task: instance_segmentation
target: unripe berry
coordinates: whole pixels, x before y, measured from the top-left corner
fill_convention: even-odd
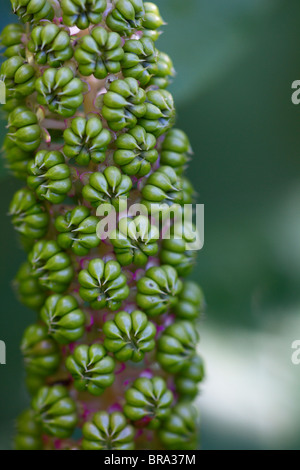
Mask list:
[[[70,168],[65,164],[65,160],[61,152],[56,151],[48,152],[45,150],[41,150],[36,155],[34,159],[29,162],[27,168],[28,174],[27,183],[30,188],[34,190],[39,199],[46,200],[55,204],[59,204],[65,199],[66,195],[70,190],[72,185],[70,175]]]
[[[73,119],[69,128],[64,131],[64,138],[65,144],[63,150],[65,155],[69,158],[74,158],[78,164],[87,166],[91,161],[95,163],[100,163],[105,160],[107,147],[111,141],[111,133],[106,129],[104,129],[101,120],[95,116],[91,116],[87,119],[77,117]]]
[[[166,137],[163,142],[161,156],[161,161],[163,165],[168,165],[174,168],[178,175],[183,172],[184,166],[188,161],[188,154],[191,154],[191,149],[190,144],[188,138],[184,132],[178,129],[171,129],[166,135]]]
[[[189,246],[195,239],[195,227],[186,225],[186,226],[182,228],[180,223],[180,228],[175,225],[171,228],[170,238],[163,240],[160,258],[162,263],[169,264],[175,268],[180,276],[186,276],[190,274],[194,266],[196,259],[197,252],[194,250],[189,250]]]
[[[60,356],[58,347],[56,342],[48,336],[47,328],[43,325],[34,324],[26,329],[21,342],[21,350],[24,357],[26,372],[42,376],[52,375],[58,368],[60,361]]]
[[[173,408],[169,417],[165,422],[164,420],[162,427],[159,431],[159,435],[164,445],[169,449],[191,450],[196,448],[197,417],[197,413],[193,406],[184,403],[180,403]]]
[[[136,310],[130,314],[123,311],[116,314],[113,320],[107,321],[103,326],[103,331],[105,336],[104,345],[107,350],[113,353],[116,358],[120,361],[126,361],[131,360],[134,362],[140,362],[144,357],[145,353],[152,351],[155,347],[155,343],[154,339],[156,334],[156,326],[148,320],[147,315],[140,311]]]
[[[176,321],[165,330],[158,341],[158,351],[157,358],[163,369],[172,373],[176,373],[181,371],[188,366],[193,355],[194,357],[196,345],[199,339],[198,333],[193,324],[187,321]]]
[[[52,21],[54,15],[54,11],[49,0],[10,0],[12,5],[13,11],[18,15],[20,19],[23,23],[32,22],[37,22],[40,20],[48,20]]]
[[[151,134],[147,133],[142,126],[136,126],[126,133],[119,135],[115,143],[117,149],[114,154],[114,162],[121,167],[123,172],[131,176],[137,176],[142,177],[147,175],[151,170],[151,166],[158,160],[158,153],[155,147],[156,145],[156,138]]]
[[[14,142],[20,149],[27,152],[31,152],[36,150],[39,146],[41,142],[41,131],[36,114],[31,111],[30,109],[25,106],[19,106],[10,113],[8,117],[9,133],[7,134],[10,140]]]
[[[149,418],[151,428],[156,428],[160,426],[160,421],[165,419],[170,415],[171,411],[170,407],[173,400],[173,394],[167,387],[165,380],[160,377],[155,377],[151,379],[143,378],[139,378],[133,383],[132,387],[127,390],[125,394],[126,403],[124,407],[124,412],[127,417],[133,421]]]
[[[158,252],[158,246],[157,241],[159,238],[159,231],[156,227],[151,225],[148,218],[144,216],[138,216],[133,219],[122,218],[119,223],[118,230],[111,231],[110,240],[113,246],[116,257],[120,264],[124,266],[132,264],[139,266],[144,266],[148,261],[149,256],[155,256]]]
[[[139,119],[145,116],[146,110],[145,99],[146,101],[146,93],[139,85],[138,81],[134,78],[126,78],[123,80],[116,80],[111,83],[105,96],[104,94],[102,112],[103,116],[107,121],[110,128],[115,131],[119,131],[125,128],[131,129],[137,124]]]
[[[64,252],[63,252],[55,241],[47,241],[43,240],[36,243],[33,247],[32,251],[29,253],[28,260],[32,268],[32,275],[38,280],[39,285],[54,292],[59,293],[64,292],[67,288],[71,281],[74,273],[70,257]]]
[[[71,436],[78,420],[76,405],[74,401],[69,396],[67,389],[59,385],[51,387],[42,387],[35,396],[32,401],[32,407],[35,413],[35,418],[37,422],[41,424],[43,431],[47,434],[59,438],[66,438]]]
[[[64,296],[62,295],[55,294],[48,297],[41,310],[40,315],[41,318],[48,327],[48,334],[61,344],[67,344],[78,340],[84,335],[84,327],[86,320],[84,313],[78,306],[78,302],[73,296],[69,295]]]
[[[92,421],[86,422],[83,426],[83,434],[84,438],[82,442],[82,450],[134,450],[134,428],[128,424],[124,415],[119,412],[114,412],[110,414],[104,411],[94,414]]]
[[[13,141],[6,137],[4,141],[3,149],[3,153],[5,160],[5,165],[7,168],[16,178],[26,180],[27,176],[27,166],[29,161],[32,157],[31,152],[27,152],[16,145]]]
[[[89,183],[83,187],[82,194],[84,199],[92,204],[92,206],[97,207],[102,203],[111,204],[118,212],[120,204],[120,198],[128,197],[129,193],[132,188],[132,180],[121,172],[117,167],[110,166],[105,169],[103,173],[95,172],[90,175]]]
[[[112,11],[107,17],[106,22],[109,27],[112,31],[116,31],[122,34],[130,36],[134,30],[141,27],[145,12],[144,7],[143,0],[117,0],[115,3],[115,7]]]
[[[22,41],[23,36],[25,33],[24,25],[23,27],[21,24],[8,24],[2,31],[0,38],[1,45],[6,48],[4,54],[5,57],[9,58],[13,56],[19,55],[25,58],[25,46]]]
[[[75,388],[80,391],[86,390],[91,394],[97,396],[101,395],[107,387],[110,387],[113,383],[115,378],[114,374],[115,362],[111,357],[107,355],[103,346],[99,344],[94,344],[90,346],[84,345],[77,346],[73,354],[66,359],[66,367],[73,377]]]
[[[139,121],[139,124],[144,127],[147,132],[152,133],[156,137],[160,136],[170,129],[173,125],[175,121],[175,111],[173,98],[171,94],[166,90],[149,90],[146,95],[146,111]]]
[[[90,23],[95,24],[100,23],[102,19],[102,15],[107,5],[107,0],[61,0],[61,6],[63,14],[63,19],[64,23],[68,26],[72,26],[76,25],[80,29],[87,29]]]
[[[21,303],[23,303],[25,306],[34,310],[39,310],[43,304],[46,298],[46,292],[39,283],[37,279],[34,277],[32,268],[29,262],[24,262],[21,266],[18,272],[14,281],[14,286],[18,297]]]
[[[75,77],[71,69],[67,67],[62,67],[58,69],[52,68],[46,69],[42,76],[36,80],[35,87],[38,94],[37,99],[38,103],[48,107],[50,111],[66,118],[73,116],[77,110],[83,103],[83,83],[79,78]]]
[[[194,320],[198,318],[200,314],[204,312],[205,306],[205,302],[204,295],[200,287],[195,283],[191,281],[184,281],[182,290],[180,293],[178,302],[174,309],[177,317],[183,319],[190,320]]]
[[[34,28],[31,33],[30,40],[27,46],[29,50],[34,56],[36,63],[40,65],[45,65],[47,64],[51,67],[60,67],[73,56],[73,50],[71,46],[69,33],[64,29],[52,23],[43,23]]]
[[[152,40],[148,38],[143,38],[140,40],[129,40],[125,42],[124,49],[125,53],[121,63],[124,77],[132,77],[138,80],[143,87],[147,85],[150,81],[152,76],[157,74],[158,70],[157,65],[158,58],[157,57],[158,53]]]
[[[26,410],[18,417],[16,425],[16,436],[14,440],[14,446],[15,450],[42,450],[41,426],[35,421],[35,415],[33,410],[29,409]]]
[[[78,276],[78,280],[81,286],[79,292],[82,299],[89,303],[93,309],[99,309],[107,307],[114,311],[121,307],[122,301],[128,297],[129,293],[126,276],[122,272],[120,264],[115,261],[109,261],[105,263],[102,259],[94,259],[89,262],[87,269],[81,270]]]
[[[154,3],[150,2],[144,2],[145,15],[143,21],[143,29],[144,27],[143,36],[148,37],[155,41],[159,38],[160,34],[159,28],[165,24],[160,14],[158,7]]]
[[[151,78],[148,85],[157,87],[161,89],[167,88],[171,81],[171,77],[175,77],[175,70],[171,58],[165,53],[158,51],[157,60],[157,64],[155,74]]]
[[[66,250],[71,249],[76,255],[83,256],[88,254],[91,249],[96,247],[100,244],[100,240],[96,233],[97,225],[99,221],[97,217],[91,216],[88,208],[84,206],[77,206],[72,211],[68,211],[65,216],[61,215],[56,218],[55,222],[55,226],[59,234],[57,237],[57,242],[60,247]]]
[[[16,55],[9,58],[4,62],[2,64],[0,72],[1,78],[4,82],[6,87],[6,93],[8,98],[21,98],[26,97],[32,94],[35,90],[35,84],[36,80],[34,67],[24,60],[21,56]]]
[[[47,232],[49,221],[49,215],[44,205],[38,202],[37,201],[33,193],[25,188],[16,192],[10,204],[9,212],[12,217],[12,222],[18,232],[29,239],[35,239],[42,238]]]
[[[189,365],[180,372],[175,379],[176,391],[180,396],[182,400],[188,401],[196,397],[198,392],[198,384],[204,380],[205,373],[204,368],[203,359],[196,355],[192,357]]]
[[[124,57],[124,51],[122,47],[122,40],[120,35],[114,32],[107,32],[103,27],[96,27],[92,29],[90,36],[84,36],[77,47],[75,53],[75,58],[78,63],[80,73],[84,76],[94,75],[95,78],[100,79],[106,78],[108,74],[115,74],[121,72],[121,62]]]
[[[138,305],[150,316],[156,316],[166,312],[178,302],[178,296],[182,288],[182,283],[177,274],[176,270],[172,267],[164,264],[163,266],[150,268],[146,271],[145,276],[140,279],[137,284],[137,296],[136,300]]]
[[[172,206],[176,204],[182,204],[183,198],[182,187],[182,183],[173,168],[166,166],[162,166],[149,176],[142,190],[142,195],[143,197],[142,202],[150,212],[151,210],[153,214],[157,212],[162,204],[166,204],[168,206]]]

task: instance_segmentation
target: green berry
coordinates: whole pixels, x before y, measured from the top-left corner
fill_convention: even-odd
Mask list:
[[[89,183],[83,187],[82,194],[84,199],[92,204],[92,206],[97,207],[103,203],[113,205],[116,210],[119,210],[120,198],[128,197],[129,193],[132,188],[132,182],[129,176],[125,175],[116,167],[111,166],[106,168],[103,172],[93,172],[89,178]]]
[[[176,271],[173,267],[166,265],[159,267],[152,267],[147,270],[145,276],[140,279],[137,283],[137,295],[136,299],[138,306],[142,308],[149,316],[156,316],[166,312],[178,302],[178,296],[182,288],[182,283]]]
[[[64,200],[68,192],[71,190],[72,184],[70,176],[70,168],[65,163],[65,159],[61,152],[57,151],[40,150],[36,155],[28,164],[27,170],[29,175],[27,179],[27,183],[30,188],[35,191],[38,198],[42,200],[46,200],[54,204],[59,204]]]
[[[101,411],[94,414],[92,421],[86,422],[83,426],[83,434],[84,438],[82,442],[82,450],[135,450],[134,440],[135,432],[133,427],[127,423],[125,416],[119,412],[114,412],[110,414],[104,411]]]
[[[169,417],[164,421],[160,430],[159,431],[159,436],[164,445],[169,449],[194,450],[196,449],[197,417],[197,413],[194,407],[188,404],[183,403],[177,405],[172,409]]]
[[[3,110],[8,113],[10,113],[16,109],[18,107],[22,106],[26,106],[26,99],[25,97],[19,98],[15,98],[7,97],[6,102],[7,103],[3,104]]]
[[[27,238],[34,239],[42,238],[47,232],[49,221],[49,215],[44,205],[38,202],[37,201],[33,192],[26,188],[16,192],[10,204],[9,212],[12,217],[12,222],[16,230],[21,234]]]
[[[5,47],[4,56],[8,58],[15,56],[21,56],[25,59],[25,45],[23,42],[23,37],[25,33],[24,26],[22,25],[13,23],[6,26],[2,31],[0,38],[1,45]]]
[[[87,390],[90,394],[97,396],[101,395],[105,389],[109,387],[113,384],[115,377],[114,373],[115,363],[111,357],[107,355],[104,347],[99,344],[94,344],[90,346],[84,345],[77,346],[73,354],[67,357],[66,362],[66,367],[74,379],[75,388],[80,391],[83,391]]]
[[[92,248],[96,248],[100,243],[100,240],[97,235],[96,231],[99,221],[96,216],[91,216],[88,208],[84,206],[77,206],[72,211],[68,211],[64,216],[62,215],[58,216],[55,221],[55,226],[58,232],[60,232],[57,238],[57,242],[60,247],[65,250],[70,249],[77,255],[82,256],[87,255]]]
[[[50,387],[42,387],[35,396],[32,401],[32,407],[35,413],[35,419],[41,424],[43,431],[47,434],[61,439],[71,437],[78,420],[76,406],[75,402],[70,398],[67,389],[63,386],[57,385]]]
[[[24,151],[29,152],[36,150],[39,146],[41,142],[41,131],[36,114],[31,111],[30,109],[25,106],[18,106],[10,113],[8,117],[9,133],[7,134],[9,138],[13,142]]]
[[[2,64],[0,72],[1,78],[4,82],[6,87],[7,97],[10,98],[19,98],[26,97],[32,94],[35,90],[35,84],[36,80],[34,67],[24,60],[23,57],[17,55],[11,57],[4,62]]]
[[[155,214],[163,205],[172,206],[175,204],[182,204],[182,184],[180,179],[173,168],[168,166],[162,166],[149,176],[142,190],[142,204],[144,204],[148,210]]]
[[[195,350],[199,337],[196,329],[193,324],[187,321],[176,321],[165,330],[158,341],[158,350],[157,359],[163,369],[170,373],[178,373],[190,364],[191,358],[195,355]]]
[[[188,245],[194,241],[195,237],[195,232],[194,234],[195,227],[187,225],[183,227],[181,223],[173,226],[170,232],[170,238],[162,240],[162,249],[160,255],[161,262],[173,266],[177,271],[180,277],[189,275],[193,268],[196,260],[197,251],[188,249]]]
[[[15,450],[40,450],[42,449],[41,426],[36,422],[35,417],[34,410],[28,409],[23,412],[18,418],[16,424],[16,436],[14,440],[14,446]]]
[[[133,421],[149,418],[151,428],[156,428],[160,426],[160,421],[165,419],[169,416],[171,411],[170,407],[173,400],[173,394],[167,387],[165,380],[160,377],[155,377],[151,379],[145,378],[138,378],[133,384],[125,393],[125,399],[126,403],[123,408],[126,416]]]
[[[173,97],[168,91],[164,90],[151,90],[147,92],[145,107],[146,105],[146,111],[143,116],[139,119],[138,123],[145,128],[146,132],[152,133],[156,137],[160,136],[170,129],[173,125],[175,121],[175,111]]]
[[[132,264],[139,266],[143,266],[147,264],[149,256],[155,256],[158,252],[158,246],[157,241],[159,238],[159,231],[156,227],[151,225],[148,218],[144,216],[138,216],[133,219],[126,218],[122,218],[119,222],[118,230],[113,230],[110,235],[110,241],[114,247],[114,251],[117,259],[121,265],[126,266]]]
[[[61,67],[64,63],[73,57],[73,49],[71,45],[70,36],[68,32],[63,28],[49,22],[47,23],[36,26],[31,32],[30,39],[27,46],[29,50],[33,55],[36,63],[39,65],[48,65],[51,67]]]
[[[45,386],[45,384],[47,377],[36,374],[35,373],[27,372],[25,376],[25,382],[26,388],[32,398],[36,394],[41,387]]]
[[[54,11],[50,1],[46,0],[11,0],[12,8],[15,14],[16,13],[23,23],[37,22],[41,20],[47,20],[52,21],[54,17]]]
[[[157,64],[158,58],[157,59],[158,53],[152,40],[148,38],[143,38],[139,40],[134,39],[126,41],[124,47],[125,54],[121,64],[124,77],[132,77],[138,80],[143,88],[145,86],[150,82],[152,76],[158,72]]]
[[[182,204],[191,204],[194,202],[195,198],[195,191],[193,186],[189,179],[185,177],[181,177],[180,179],[180,183],[182,188]]]
[[[81,286],[79,292],[83,300],[90,303],[92,308],[97,310],[108,307],[109,309],[114,311],[121,307],[122,301],[128,297],[129,293],[129,289],[126,276],[122,272],[120,264],[115,261],[109,261],[105,262],[100,259],[93,259],[88,263],[88,268],[80,271],[78,278],[78,280]]]
[[[124,134],[119,135],[115,143],[117,149],[114,153],[114,162],[121,167],[122,171],[128,175],[142,177],[147,175],[151,170],[152,165],[158,160],[158,153],[156,149],[156,138],[151,134],[147,133],[142,126],[136,126]]]
[[[146,96],[145,92],[139,85],[138,81],[133,78],[126,78],[123,80],[116,80],[111,83],[108,88],[108,92],[104,95],[102,111],[103,116],[107,121],[109,126],[112,130],[117,131],[127,128],[131,129],[136,126],[138,120],[144,116],[146,112],[146,103],[145,105]]]
[[[30,326],[26,329],[21,342],[21,350],[24,358],[26,370],[30,373],[42,376],[52,375],[58,368],[60,361],[60,353],[57,344],[53,339],[49,337],[46,326],[35,324]]]
[[[161,164],[166,165],[173,167],[177,174],[181,174],[189,158],[188,156],[191,152],[190,142],[186,134],[182,131],[178,129],[172,129],[167,133],[163,142],[161,156]]]
[[[22,39],[22,37],[25,32],[24,26],[20,24],[13,23],[6,26],[5,26],[0,35],[1,46],[2,45],[8,47],[13,46],[20,43]]]
[[[37,279],[34,277],[31,265],[27,261],[21,265],[14,281],[14,287],[16,291],[18,297],[21,303],[25,305],[25,306],[34,310],[39,310],[43,304],[46,297],[46,293],[40,285]]]
[[[110,14],[106,17],[106,22],[108,26],[112,31],[116,31],[123,35],[127,35],[130,36],[134,30],[141,28],[144,19],[145,11],[144,7],[143,0],[116,0],[115,7]]]
[[[115,358],[122,362],[130,360],[134,362],[139,362],[143,360],[145,353],[152,351],[155,347],[155,341],[156,329],[155,325],[148,320],[147,315],[140,311],[136,310],[130,314],[124,311],[118,312],[113,319],[106,322],[103,326],[103,331],[105,336],[104,345],[107,350],[114,353]]]
[[[38,281],[41,286],[54,292],[59,293],[64,292],[68,287],[73,278],[74,273],[70,258],[66,253],[64,253],[55,241],[49,241],[43,240],[36,243],[33,248],[28,257],[28,260],[32,268],[32,274]]]
[[[182,400],[189,400],[193,399],[197,396],[198,392],[198,384],[203,381],[205,375],[203,359],[196,355],[191,358],[189,365],[180,372],[177,376],[175,380],[176,390]]]
[[[195,283],[191,281],[185,281],[183,284],[183,288],[180,293],[178,302],[174,309],[175,313],[178,318],[192,321],[198,318],[200,314],[204,311],[205,307],[205,302],[204,295],[201,288]]]
[[[36,80],[35,86],[37,93],[37,99],[38,103],[44,106],[47,106],[50,111],[59,115],[65,118],[68,118],[74,115],[83,102],[83,83],[79,78],[75,77],[73,71],[67,67],[62,67],[58,69],[52,68],[46,69],[42,76]]]
[[[65,144],[63,150],[65,155],[69,158],[75,158],[75,160],[78,164],[87,166],[91,161],[98,164],[105,160],[106,156],[107,147],[111,141],[111,134],[107,129],[103,129],[102,121],[96,116],[91,116],[87,119],[78,116],[72,120],[69,128],[64,131],[64,138]]]
[[[108,74],[118,74],[121,70],[121,63],[120,63],[124,56],[124,51],[122,47],[122,40],[119,34],[114,32],[109,32],[102,27],[94,27],[91,32],[90,35],[84,36],[77,46],[75,53],[75,58],[79,66],[79,72],[84,76],[94,75],[98,79],[102,79],[106,78]]]
[[[27,176],[27,166],[29,161],[32,157],[32,153],[23,150],[12,141],[7,136],[4,140],[3,149],[3,155],[5,159],[5,166],[12,174],[15,178],[26,180]]]
[[[26,56],[25,50],[25,46],[22,42],[13,46],[8,47],[3,54],[7,59],[18,56],[23,58],[24,60]],[[21,98],[25,95],[21,94],[20,97]],[[7,99],[10,99],[10,95],[9,96],[8,94]],[[20,86],[18,91],[22,90]],[[15,96],[15,93],[14,95],[11,96]]]
[[[158,51],[157,60],[157,64],[155,73],[151,78],[149,82],[149,86],[153,86],[157,87],[161,89],[165,89],[169,85],[171,81],[171,77],[175,77],[175,70],[171,58],[165,53]]]
[[[60,5],[62,9],[63,15],[63,21],[66,25],[71,27],[76,26],[82,30],[86,29],[92,24],[99,24],[102,20],[102,15],[106,8],[107,4],[107,0],[61,0]]]
[[[61,344],[66,344],[77,341],[83,336],[85,329],[85,316],[82,310],[79,309],[77,300],[72,295],[66,295],[64,296],[55,294],[48,297],[41,310],[40,314],[41,318],[48,328],[48,334]]]
[[[160,34],[159,28],[165,24],[160,14],[159,9],[154,3],[149,2],[145,2],[144,5],[145,10],[145,14],[143,20],[143,36],[148,37],[155,41],[159,38]]]

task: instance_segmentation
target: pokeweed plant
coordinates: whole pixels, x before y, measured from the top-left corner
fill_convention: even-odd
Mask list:
[[[1,78],[6,86],[6,102],[4,109],[8,115],[8,131],[3,148],[7,169],[26,184],[13,197],[9,210],[13,223],[27,252],[27,261],[21,266],[14,283],[20,301],[37,312],[37,322],[26,329],[21,344],[31,405],[18,419],[14,448],[22,450],[57,449],[105,450],[156,449],[195,449],[197,440],[197,414],[192,404],[204,375],[203,361],[196,353],[198,340],[197,321],[204,308],[203,292],[194,282],[183,280],[195,263],[195,253],[187,248],[186,232],[180,240],[175,237],[174,218],[170,213],[170,239],[163,240],[163,225],[155,225],[149,214],[124,215],[121,202],[125,200],[132,205],[141,202],[157,215],[161,202],[170,210],[174,203],[180,206],[193,201],[193,187],[183,174],[191,155],[191,147],[187,135],[175,127],[175,108],[172,96],[166,89],[174,73],[171,58],[156,47],[163,21],[156,4],[137,0],[11,0],[12,8],[21,23],[6,26],[1,36],[5,59],[1,69]],[[98,211],[104,205],[117,214],[117,225],[107,238],[98,232]]]

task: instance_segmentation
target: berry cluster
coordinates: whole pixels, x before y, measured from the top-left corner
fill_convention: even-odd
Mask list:
[[[171,59],[155,47],[163,21],[156,5],[140,0],[11,0],[12,8],[23,24],[8,25],[1,34],[1,43],[6,48],[0,74],[6,86],[5,110],[8,114],[8,133],[4,143],[6,165],[13,175],[27,183],[13,197],[9,211],[27,255],[27,260],[16,275],[15,287],[21,302],[26,306],[37,311],[37,322],[26,329],[21,344],[25,364],[27,388],[32,397],[31,407],[18,418],[15,449],[81,449],[85,450],[174,449],[195,449],[198,418],[192,404],[204,375],[203,361],[195,352],[198,341],[197,320],[205,307],[202,291],[195,283],[183,279],[190,273],[195,261],[195,252],[187,248],[191,230],[185,228],[179,239],[172,207],[193,203],[194,190],[183,174],[192,149],[184,131],[174,129],[175,111],[172,95],[166,90],[174,73]],[[106,238],[98,231],[99,210],[117,214],[117,224]],[[158,227],[149,215],[123,213],[124,199],[131,206],[140,202],[159,219]],[[170,237],[163,239],[161,203],[165,212],[170,211]]]

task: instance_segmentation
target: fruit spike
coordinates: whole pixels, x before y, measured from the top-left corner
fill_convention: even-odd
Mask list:
[[[172,95],[166,90],[175,72],[169,56],[157,49],[157,41],[164,23],[156,4],[136,0],[11,0],[12,8],[21,23],[6,26],[1,36],[5,59],[1,69],[1,78],[6,86],[6,103],[3,108],[8,114],[8,132],[3,148],[8,170],[27,185],[13,196],[9,211],[28,256],[18,273],[14,285],[19,299],[24,305],[37,311],[37,322],[26,329],[21,344],[31,405],[18,419],[14,448],[22,450],[80,449],[84,450],[195,449],[197,445],[197,414],[192,404],[204,375],[203,361],[196,353],[198,338],[197,322],[205,304],[201,289],[194,282],[183,280],[193,267],[196,253],[187,249],[188,231],[178,240],[174,214],[170,219],[170,240],[162,239],[166,231],[159,212],[160,203],[165,203],[164,213],[171,211],[173,203],[180,207],[193,202],[193,188],[183,174],[191,155],[191,147],[185,132],[175,128],[175,109]],[[106,238],[98,230],[99,208],[117,216],[116,225]],[[159,223],[155,225],[152,214],[122,212],[124,199],[130,208],[141,202],[148,211],[153,208]]]

